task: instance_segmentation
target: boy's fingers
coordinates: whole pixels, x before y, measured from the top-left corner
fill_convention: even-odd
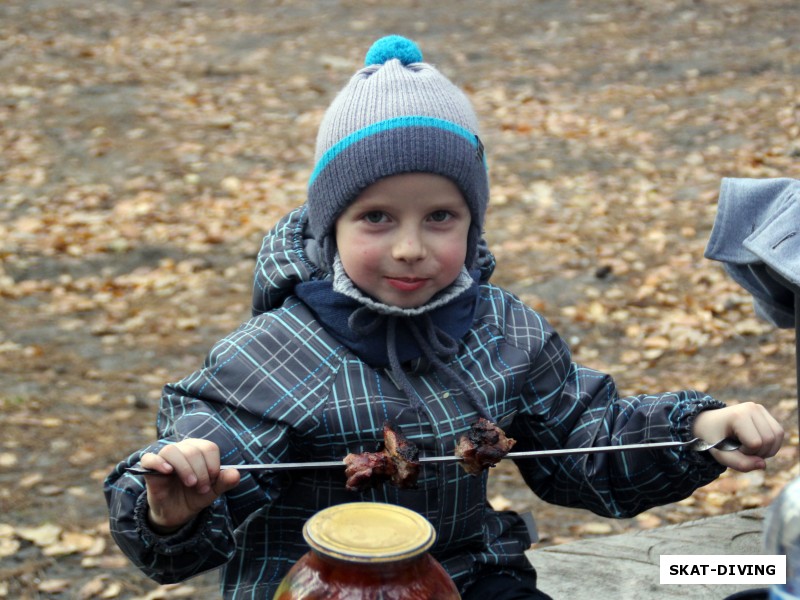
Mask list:
[[[741,404],[741,414],[743,418],[739,418],[733,425],[731,432],[741,443],[741,452],[748,455],[769,456],[776,444],[775,433],[773,426],[774,420],[762,406],[752,403]]]
[[[778,421],[773,419],[774,422],[772,428],[773,428],[774,440],[770,456],[775,456],[782,447],[785,435],[785,431]]]
[[[148,453],[142,456],[141,462],[142,466],[153,469],[165,474],[174,473],[187,488],[193,488],[194,493],[204,497],[208,495],[215,497],[220,495],[238,485],[241,476],[237,470],[228,469],[224,471],[220,469],[220,459],[218,447],[211,441],[199,439],[187,439],[180,442],[166,446],[160,450],[158,454]]]
[[[742,443],[742,452],[749,455],[755,455],[765,458],[774,456],[780,448],[782,444],[784,434],[783,430],[778,422],[765,412],[762,414],[757,414],[748,425],[747,427],[743,428],[741,434],[738,430],[736,433],[739,439]]]
[[[177,444],[164,447],[159,453],[162,458],[171,464],[184,485],[188,487],[193,487],[198,484],[200,478],[199,476],[203,469],[198,463],[202,461],[196,455],[191,446],[184,446],[179,448]],[[204,460],[202,464],[204,467]]]
[[[159,454],[173,465],[176,472],[185,486],[194,488],[197,493],[206,494],[211,491],[213,485],[220,473],[220,460],[218,447],[211,441],[199,439],[187,439],[163,448]]]
[[[142,467],[160,472],[164,474],[169,474],[173,472],[173,466],[159,455],[152,453],[146,453],[141,456],[140,461]]]
[[[213,490],[216,495],[219,496],[237,486],[240,480],[240,474],[238,470],[232,469],[220,470],[219,476],[213,484]]]
[[[763,457],[767,457],[772,456],[772,450],[775,440],[775,435],[769,423],[765,419],[755,420],[755,427],[757,430],[759,438],[759,443],[757,447],[754,446],[748,454],[757,455]]]
[[[727,467],[743,472],[747,472],[765,468],[766,465],[762,457],[754,455],[748,455],[738,451],[721,451],[713,449],[711,452],[715,459],[721,464]]]
[[[211,488],[211,479],[209,471],[209,466],[207,462],[205,454],[198,448],[193,446],[189,449],[185,450],[185,455],[193,473],[196,482],[195,487],[196,491],[201,494],[207,493]]]
[[[780,423],[764,409],[764,417],[761,422],[760,429],[765,440],[763,450],[760,456],[767,457],[774,456],[780,449],[782,445],[785,433]]]
[[[747,455],[757,454],[761,447],[762,443],[762,436],[753,420],[746,420],[748,421],[737,423],[733,430],[733,435],[741,444],[740,452]]]
[[[744,455],[744,460],[740,462],[736,468],[740,471],[745,472],[756,470],[761,470],[766,468],[766,464],[763,458],[759,456],[753,455]]]

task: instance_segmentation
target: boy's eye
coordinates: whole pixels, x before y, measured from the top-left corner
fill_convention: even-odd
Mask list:
[[[438,210],[430,214],[430,219],[435,222],[443,222],[447,220],[450,216],[449,212],[445,210]]]
[[[381,211],[371,211],[364,214],[363,219],[369,223],[373,223],[374,224],[383,222],[387,216]]]

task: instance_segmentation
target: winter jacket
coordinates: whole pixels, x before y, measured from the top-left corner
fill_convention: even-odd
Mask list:
[[[509,293],[486,281],[494,263],[488,254],[475,287],[468,324],[449,356],[402,358],[402,377],[383,359],[374,360],[341,332],[341,324],[321,322],[318,307],[303,302],[296,292],[305,283],[326,280],[326,274],[315,265],[315,246],[305,235],[305,209],[290,212],[265,238],[256,268],[253,317],[214,346],[200,371],[165,387],[157,423],[159,441],[126,458],[107,478],[105,487],[113,536],[123,551],[144,572],[158,582],[176,582],[221,565],[223,595],[228,598],[269,598],[291,565],[308,550],[301,533],[304,522],[320,509],[342,502],[373,501],[399,504],[423,514],[434,526],[438,537],[432,551],[462,591],[486,569],[513,573],[531,569],[524,553],[532,543],[522,518],[510,511],[494,511],[487,502],[487,474],[469,475],[456,463],[424,465],[416,489],[402,490],[387,484],[361,493],[346,490],[343,469],[251,473],[243,471],[240,483],[178,532],[159,537],[147,526],[144,478],[123,472],[143,454],[186,437],[202,437],[218,443],[224,464],[337,460],[350,453],[375,451],[382,440],[384,422],[391,419],[425,456],[453,454],[456,443],[484,411],[517,440],[516,451],[689,439],[693,419],[699,411],[723,405],[705,394],[689,391],[620,398],[611,377],[573,363],[567,346],[543,317]],[[680,500],[719,475],[724,468],[705,454],[675,449],[516,461],[525,481],[540,498],[562,505],[585,508],[604,516],[629,517],[653,506]]]

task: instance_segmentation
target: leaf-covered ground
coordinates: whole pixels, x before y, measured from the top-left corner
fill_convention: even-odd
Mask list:
[[[493,504],[535,512],[544,543],[649,527],[766,504],[798,470],[794,331],[778,330],[754,318],[750,297],[702,254],[716,214],[717,191],[721,177],[798,177],[800,161],[799,14],[795,0],[644,0],[568,1],[309,2],[180,0],[166,3],[125,0],[5,0],[0,6],[0,516],[0,598],[148,598],[211,597],[213,576],[173,587],[160,587],[134,572],[109,539],[100,482],[115,462],[152,438],[155,407],[161,386],[196,369],[210,345],[248,315],[252,264],[262,235],[286,210],[301,203],[312,160],[315,131],[325,107],[358,66],[368,45],[381,34],[400,33],[419,40],[426,57],[467,90],[482,120],[493,186],[487,236],[499,264],[494,278],[543,312],[570,342],[578,361],[614,373],[626,393],[697,387],[730,402],[754,400],[768,405],[792,435],[765,473],[727,474],[685,501],[618,522],[580,511],[550,507],[535,499],[505,462],[492,472]]]

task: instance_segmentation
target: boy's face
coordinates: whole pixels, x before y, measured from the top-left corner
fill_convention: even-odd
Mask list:
[[[462,194],[453,182],[444,177],[426,173],[413,173],[385,177],[364,190],[336,221],[335,231],[338,250],[346,273],[361,290],[386,304],[406,308],[420,307],[437,293],[455,281],[465,263],[471,215]]]

